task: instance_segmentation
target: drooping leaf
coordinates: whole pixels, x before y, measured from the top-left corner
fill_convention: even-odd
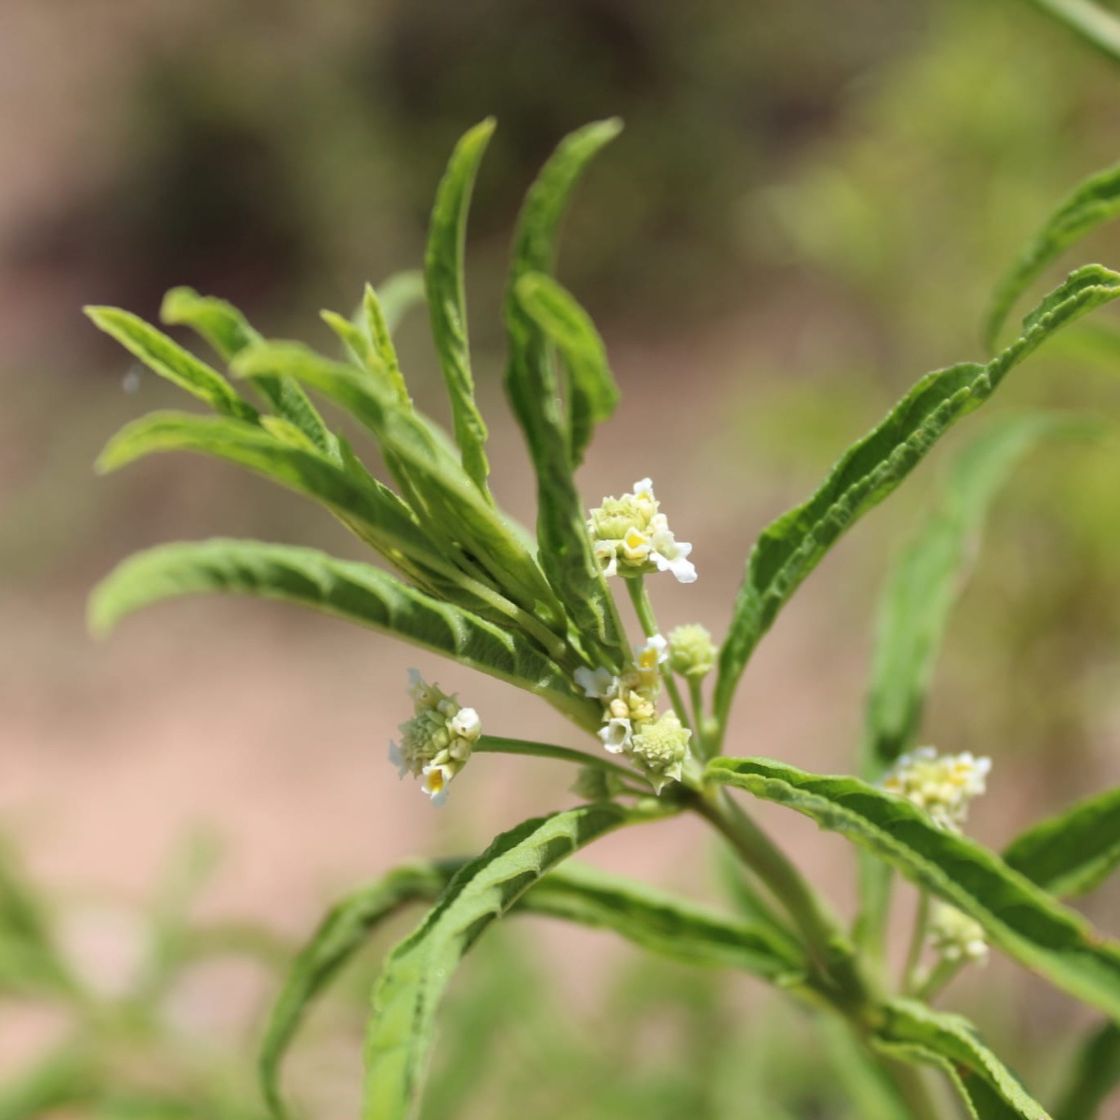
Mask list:
[[[1008,373],[1057,330],[1101,304],[1120,297],[1120,275],[1100,266],[1087,266],[1076,271],[1041,303],[1029,319],[1023,335],[986,365],[966,363],[925,375],[872,432],[847,449],[813,497],[768,525],[749,555],[745,576],[736,601],[731,627],[721,651],[715,698],[716,715],[726,724],[736,686],[750,656],[785,604],[839,537],[862,516],[892,492],[955,422],[987,401]]]
[[[251,375],[262,369],[273,369],[317,389],[351,413],[377,437],[391,468],[405,471],[399,479],[427,533],[460,552],[459,560],[487,574],[500,591],[548,624],[558,624],[564,612],[534,560],[515,531],[464,476],[460,464],[440,432],[355,368],[332,362],[297,344],[271,344],[242,353],[234,364],[235,373]]]
[[[295,441],[279,440],[274,432],[239,420],[172,412],[154,412],[125,426],[108,444],[97,461],[98,471],[113,471],[147,454],[169,451],[189,451],[210,455],[241,465],[286,487],[324,503],[365,541],[399,562],[401,557],[424,559],[433,549],[406,507],[394,493],[367,474],[344,469],[314,448]]]
[[[1076,187],[1051,214],[1023,249],[1015,263],[997,287],[986,325],[985,336],[988,347],[995,348],[1002,327],[1016,301],[1045,268],[1067,248],[1098,226],[1120,213],[1120,164],[1093,174]]]
[[[469,348],[464,256],[468,215],[475,177],[496,122],[490,117],[467,132],[457,144],[438,189],[431,217],[425,259],[425,280],[433,337],[451,402],[454,431],[465,472],[483,494],[489,495],[487,481],[489,466],[485,451],[487,428],[475,400]]]
[[[239,594],[298,603],[392,635],[534,692],[574,718],[594,721],[595,713],[589,702],[574,695],[561,670],[523,636],[404,585],[386,573],[363,564],[343,561],[310,549],[248,541],[218,540],[173,544],[141,552],[122,562],[93,592],[88,612],[92,630],[104,634],[125,616],[141,608],[171,598],[206,592]]]
[[[1029,1094],[1018,1079],[980,1039],[971,1023],[959,1016],[934,1011],[924,1004],[909,1000],[893,1000],[882,1008],[883,1021],[874,1034],[874,1043],[888,1052],[934,1064],[948,1073],[977,1120],[1050,1120],[1047,1112]]]
[[[201,295],[189,287],[177,287],[167,292],[163,300],[160,313],[161,321],[170,326],[178,325],[189,326],[204,338],[225,362],[229,362],[241,350],[260,341],[261,337],[235,306],[216,297]]]
[[[527,821],[496,838],[484,854],[462,867],[419,927],[391,953],[375,988],[365,1050],[366,1076],[362,1120],[401,1120],[414,1114],[429,1049],[437,1005],[457,963],[492,920],[502,915],[535,883],[566,856],[608,832],[639,817],[617,805],[602,802]]]
[[[247,421],[256,420],[256,410],[239,396],[222,375],[191,354],[161,332],[130,312],[110,307],[85,307],[85,313],[97,327],[112,337],[155,373],[208,404],[220,413]]]
[[[1046,416],[1029,414],[997,424],[964,449],[954,461],[938,505],[893,566],[880,605],[867,708],[863,775],[875,780],[899,755],[914,745],[933,668],[951,610],[960,593],[988,507],[1020,459],[1041,436],[1055,429],[1061,422]]]
[[[1097,934],[1081,916],[1068,909],[978,843],[934,824],[929,816],[906,799],[851,777],[817,776],[772,760],[717,758],[707,766],[708,777],[794,809],[878,856],[915,882],[975,919],[983,926],[990,941],[1056,985],[1111,1014],[1120,1014],[1120,949]]]
[[[566,138],[548,161],[527,194],[519,218],[505,308],[509,353],[506,376],[507,395],[527,440],[538,479],[538,536],[541,565],[560,600],[564,603],[587,649],[601,664],[618,668],[623,660],[623,640],[614,605],[593,552],[585,524],[585,511],[573,481],[572,443],[560,405],[548,338],[522,305],[517,293],[521,278],[530,273],[552,275],[558,229],[574,185],[593,155],[619,132],[620,122],[610,120],[589,125]]]
[[[525,273],[518,282],[515,294],[527,313],[563,357],[570,378],[568,411],[571,461],[575,468],[581,464],[595,426],[611,416],[619,400],[619,391],[609,367],[604,345],[591,319],[574,298],[560,285],[550,277],[537,273]]]
[[[1120,1027],[1114,1022],[1107,1022],[1090,1033],[1077,1052],[1069,1081],[1058,1104],[1053,1111],[1054,1120],[1094,1120],[1105,1115],[1100,1111],[1120,1083]]]
[[[1069,809],[1031,827],[1014,840],[1004,852],[1005,863],[1056,896],[1076,896],[1092,890],[1120,863],[1120,788],[1113,788],[1104,793],[1086,798]]]
[[[752,925],[730,921],[703,908],[650,889],[638,883],[579,865],[568,865],[549,872],[516,901],[512,912],[550,916],[613,932],[646,949],[695,965],[739,968],[759,976],[788,983],[799,977],[805,963],[787,943]],[[334,906],[295,960],[268,1020],[261,1052],[260,1069],[265,1096],[276,1115],[284,1115],[279,1084],[280,1065],[309,1006],[346,962],[367,942],[373,930],[406,903],[435,901],[465,861],[445,861],[407,865],[355,891]]]

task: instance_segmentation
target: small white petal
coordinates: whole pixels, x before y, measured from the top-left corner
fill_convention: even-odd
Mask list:
[[[697,578],[697,571],[693,563],[682,555],[667,564],[667,568],[680,583],[685,584],[695,582]]]
[[[630,742],[632,735],[632,726],[630,720],[626,718],[612,718],[602,727],[598,733],[605,749],[610,753],[616,754],[621,753]]]
[[[450,721],[450,728],[454,734],[472,742],[476,740],[481,733],[481,721],[476,709],[466,707],[460,709]]]
[[[651,478],[647,477],[634,483],[633,490],[634,495],[645,494],[652,495],[653,491],[652,482]]]

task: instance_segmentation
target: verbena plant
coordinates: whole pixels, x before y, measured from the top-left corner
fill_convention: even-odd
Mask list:
[[[281,1116],[280,1063],[308,1006],[381,921],[413,902],[433,903],[419,927],[390,953],[373,995],[365,1052],[364,1117],[385,1120],[416,1114],[439,1001],[458,961],[495,917],[532,912],[610,930],[639,945],[692,963],[748,971],[850,1030],[893,1117],[942,1116],[938,1086],[921,1067],[943,1072],[969,1116],[1041,1118],[1049,1115],[964,1018],[934,1009],[933,1000],[955,972],[994,946],[1105,1016],[1056,1116],[1089,1117],[1120,1067],[1120,949],[1061,901],[1098,883],[1120,857],[1120,790],[1095,797],[1030,830],[999,855],[963,834],[968,800],[983,791],[989,760],[917,747],[923,703],[939,640],[989,500],[1033,440],[1062,423],[1034,416],[999,423],[955,460],[941,498],[892,572],[882,607],[859,776],[822,777],[773,759],[725,755],[735,689],[755,649],[790,598],[842,534],[899,486],[956,422],[985,403],[1015,367],[1076,318],[1120,296],[1120,274],[1097,264],[1079,268],[1029,312],[1018,335],[986,361],[958,364],[923,376],[884,419],[843,454],[815,494],[765,528],[753,549],[721,644],[696,625],[660,635],[646,579],[695,579],[688,546],[676,540],[648,479],[589,511],[573,480],[595,428],[619,400],[601,340],[585,310],[552,276],[558,226],[581,171],[619,129],[614,120],[589,125],[564,140],[530,189],[519,217],[504,308],[508,345],[505,388],[537,474],[538,519],[534,535],[499,510],[488,483],[487,428],[474,399],[464,283],[464,234],[472,186],[493,126],[487,120],[462,137],[436,193],[421,287],[407,280],[366,294],[355,318],[323,313],[343,345],[342,361],[299,344],[266,340],[229,304],[179,288],[166,297],[163,320],[195,328],[229,366],[229,379],[132,314],[92,307],[89,316],[149,367],[210,406],[213,415],[159,411],[130,424],[107,445],[98,465],[109,471],[155,451],[190,450],[235,462],[320,502],[386,563],[377,568],[308,549],[233,539],[166,545],[129,558],[98,587],[91,601],[91,625],[101,633],[142,605],[209,590],[290,600],[396,636],[538,695],[588,736],[586,750],[488,734],[478,713],[415,676],[414,713],[390,751],[399,769],[440,800],[474,753],[515,753],[578,766],[577,805],[516,825],[474,859],[410,863],[340,901],[296,959],[266,1028],[259,1069],[268,1107]],[[573,853],[619,827],[656,827],[689,812],[711,825],[742,864],[734,918],[568,861]],[[740,794],[787,806],[855,844],[861,852],[859,916],[850,928],[745,809]],[[1120,210],[1120,169],[1083,185],[1037,236],[999,291],[988,332],[994,346],[1011,307],[1048,261],[1089,228]],[[423,293],[453,415],[453,439],[413,406],[391,336],[406,301]],[[891,881],[896,871],[917,885],[921,898],[902,977],[889,975],[885,947]],[[345,411],[374,438],[397,489],[384,485],[312,404],[308,391]],[[636,645],[613,590],[623,585],[642,640]]]

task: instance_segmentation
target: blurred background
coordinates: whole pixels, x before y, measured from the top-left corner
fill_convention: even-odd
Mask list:
[[[98,480],[91,465],[103,442],[129,417],[182,400],[84,321],[82,303],[116,303],[154,319],[164,290],[182,283],[235,301],[264,333],[332,346],[319,309],[352,310],[364,283],[419,264],[432,193],[455,138],[487,113],[499,119],[472,209],[468,278],[479,393],[492,430],[498,500],[531,521],[532,485],[523,446],[502,399],[500,298],[515,209],[536,168],[565,131],[598,116],[622,115],[627,129],[590,171],[566,228],[561,275],[600,321],[625,401],[601,432],[579,480],[589,504],[650,474],[679,537],[694,542],[698,584],[653,587],[662,625],[700,620],[721,636],[749,544],[768,520],[809,493],[833,459],[924,371],[983,354],[979,331],[989,291],[1021,243],[1077,179],[1117,159],[1120,70],[1021,0],[891,0],[718,2],[441,0],[195,0],[2,0],[0,27],[0,815],[9,912],[38,914],[112,1014],[83,1019],[0,975],[0,1115],[259,1117],[251,1070],[260,1017],[290,951],[335,895],[413,855],[472,853],[523,816],[570,802],[568,771],[547,762],[479,757],[438,813],[386,763],[387,741],[410,712],[405,670],[413,664],[479,709],[490,732],[582,745],[549,709],[510,689],[343,624],[267,604],[195,599],[149,612],[98,644],[85,631],[84,600],[92,584],[130,550],[171,539],[235,534],[362,554],[321,511],[225,465],[168,455]],[[806,1060],[807,1022],[752,981],[701,976],[532,918],[483,939],[452,992],[425,1117],[851,1117],[843,1049]],[[943,748],[993,755],[991,793],[973,810],[972,832],[999,847],[1030,819],[1120,779],[1120,497],[1116,438],[1051,440],[1032,455],[998,503],[936,677],[926,735]],[[876,594],[887,566],[932,496],[957,436],[837,549],[784,614],[743,681],[730,748],[836,772],[855,766]],[[948,993],[1051,1099],[1083,1015],[1012,966],[996,960]],[[316,1118],[354,1115],[364,1003],[378,956],[412,917],[378,940],[311,1021],[291,1060],[288,1084]],[[602,841],[588,859],[709,901],[719,897],[716,859],[701,831],[683,822]],[[1043,354],[1014,375],[990,413],[1056,406],[1117,419],[1120,369],[1066,346]],[[849,908],[852,852],[789,814],[761,815]],[[446,416],[422,311],[400,329],[405,372],[422,407]],[[1063,263],[1120,261],[1120,236],[1105,229]],[[1095,921],[1116,931],[1120,897],[1106,887],[1086,904]],[[84,1104],[108,1068],[116,1092]],[[206,952],[209,943],[236,947],[249,961]]]

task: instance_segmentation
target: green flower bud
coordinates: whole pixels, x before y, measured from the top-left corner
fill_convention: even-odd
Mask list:
[[[683,676],[699,679],[707,675],[714,667],[718,651],[708,630],[700,624],[680,625],[668,635],[669,663],[673,671]]]
[[[681,780],[684,762],[688,754],[691,731],[683,727],[675,713],[670,711],[646,723],[633,732],[628,753],[643,769],[658,792],[670,780]]]

